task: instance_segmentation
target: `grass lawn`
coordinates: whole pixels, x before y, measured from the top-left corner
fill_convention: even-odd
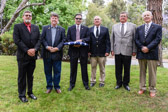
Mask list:
[[[46,88],[46,81],[44,73],[43,64],[43,60],[37,60],[36,67],[34,75],[34,84],[33,88],[34,94],[39,98],[35,101],[28,98],[29,102],[27,103],[23,103],[18,99],[17,76],[17,64],[16,57],[12,56],[0,56],[0,79],[1,77],[0,84],[0,112],[167,112],[168,110],[168,69],[162,68],[158,68],[157,75],[157,97],[153,98],[149,98],[149,91],[142,95],[138,95],[139,85],[139,66],[132,66],[131,71],[131,77],[130,86],[131,90],[130,92],[126,91],[123,87],[121,89],[117,90],[114,89],[116,83],[114,66],[106,66],[106,74],[105,87],[99,89],[99,71],[97,77],[97,83],[90,91],[86,91],[82,83],[80,68],[78,65],[78,72],[76,84],[75,88],[71,92],[67,91],[69,86],[70,72],[70,65],[67,61],[62,63],[62,70],[60,86],[61,86],[62,94],[57,94],[54,90],[49,94],[45,94]],[[91,68],[89,64],[88,66],[89,80],[91,73]]]

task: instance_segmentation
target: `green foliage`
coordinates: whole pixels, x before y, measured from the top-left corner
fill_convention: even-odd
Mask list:
[[[100,6],[103,6],[105,2],[104,0],[92,0],[92,2]]]
[[[1,45],[0,50],[2,54],[10,55],[14,55],[16,53],[16,49],[17,49],[15,44],[14,43],[12,36],[13,35],[7,32],[6,33],[0,36],[0,41],[1,39],[0,44],[1,44],[0,47]]]
[[[102,19],[102,25],[110,29],[111,29],[111,28],[114,23],[114,22],[111,21],[111,20],[107,15],[105,11],[105,8],[94,3],[90,3],[88,7],[88,12],[86,16],[86,25],[89,27],[93,26],[94,18],[96,16],[100,16]]]
[[[123,0],[114,0],[108,4],[107,9],[108,16],[113,19],[117,21],[118,22],[119,22],[119,18],[120,14],[122,11],[126,11],[126,2]]]
[[[168,108],[168,94],[167,90],[168,86],[168,78],[167,71],[168,69],[164,68],[158,68],[157,77],[157,94],[155,98],[150,98],[149,94],[149,90],[145,93],[141,95],[138,94],[139,86],[139,66],[131,66],[131,77],[130,84],[131,90],[130,92],[126,91],[123,87],[119,90],[115,90],[114,88],[116,84],[115,73],[115,66],[106,66],[106,72],[105,87],[99,89],[99,69],[97,69],[97,83],[90,91],[86,91],[83,85],[82,81],[80,65],[79,63],[78,68],[76,84],[74,89],[70,92],[67,90],[69,86],[70,76],[70,63],[63,62],[62,65],[61,79],[60,84],[62,92],[61,94],[57,94],[54,90],[49,94],[45,94],[46,88],[46,78],[45,78],[43,62],[42,60],[37,60],[36,67],[34,75],[33,88],[33,93],[37,96],[38,100],[33,100],[28,97],[29,103],[23,103],[19,100],[18,96],[17,79],[18,75],[18,71],[16,57],[12,56],[0,56],[0,74],[1,78],[0,85],[0,108],[1,112],[167,112]],[[92,66],[88,65],[88,73],[90,79],[91,71],[91,67]],[[148,86],[148,80],[147,82],[147,88]],[[146,78],[148,79],[148,74]]]
[[[128,17],[129,21],[137,25],[138,26],[144,24],[144,22],[142,18],[142,14],[146,9],[147,8],[143,5],[139,5],[135,3],[130,4],[128,6],[128,10],[129,14]]]

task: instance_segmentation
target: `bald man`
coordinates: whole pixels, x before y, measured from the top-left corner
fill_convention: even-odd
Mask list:
[[[110,50],[111,50],[110,43],[109,32],[108,28],[107,28],[103,26],[101,26],[101,18],[99,16],[95,16],[94,19],[94,26],[90,28],[90,46],[89,55],[91,58],[90,57],[91,65],[91,85],[89,86],[93,87],[96,83],[96,74],[97,64],[99,64],[100,74],[99,82],[99,87],[104,87],[105,75],[105,67],[106,57],[109,56]]]
[[[142,15],[143,19],[145,23],[137,28],[136,33],[135,40],[137,47],[137,58],[139,62],[140,70],[140,89],[138,93],[141,94],[143,94],[146,90],[146,70],[148,67],[149,77],[149,85],[150,97],[155,97],[156,93],[156,73],[157,69],[158,51],[158,46],[161,40],[162,36],[162,28],[161,26],[156,24],[152,22],[152,17],[153,19],[152,13],[149,11],[145,11]]]

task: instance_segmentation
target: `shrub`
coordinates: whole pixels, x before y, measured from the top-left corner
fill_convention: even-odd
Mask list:
[[[12,37],[14,36],[10,33],[6,32],[6,33],[0,36],[0,50],[1,54],[8,55],[15,55],[16,53],[16,49],[17,49],[16,45],[15,45]]]

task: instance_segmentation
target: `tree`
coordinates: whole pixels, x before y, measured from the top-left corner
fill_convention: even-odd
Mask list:
[[[105,2],[103,1],[105,0],[93,0],[91,1],[99,6],[103,6]]]
[[[108,4],[107,9],[107,13],[110,18],[112,18],[118,22],[119,22],[119,16],[122,11],[126,11],[126,2],[122,0],[114,0]]]
[[[147,3],[147,10],[151,11],[153,15],[153,20],[152,21],[157,24],[162,25],[163,18],[162,17],[162,6],[163,0],[148,0]],[[159,48],[159,63],[158,64],[162,67],[163,67],[162,54],[162,45],[160,41]]]
[[[28,7],[35,6],[45,5],[46,0],[42,0],[44,1],[41,3],[33,3],[29,4],[29,0],[22,0],[22,1],[16,10],[12,17],[7,24],[3,30],[2,30],[1,34],[5,33],[4,32],[8,31],[11,26],[16,19],[19,15],[19,13],[23,10]],[[3,9],[1,10],[4,10],[5,6],[1,8]],[[4,0],[5,5],[6,3],[6,1]],[[1,6],[3,6],[2,4]]]

